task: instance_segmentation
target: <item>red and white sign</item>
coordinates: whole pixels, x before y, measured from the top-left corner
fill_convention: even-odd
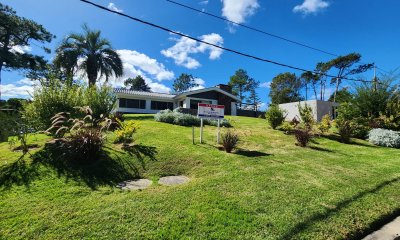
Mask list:
[[[224,117],[224,110],[225,106],[223,105],[217,105],[200,103],[198,105],[198,117],[203,118],[219,119],[223,119]]]

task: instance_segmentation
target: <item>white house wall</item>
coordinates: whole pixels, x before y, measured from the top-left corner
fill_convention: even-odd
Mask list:
[[[303,108],[305,105],[310,106],[313,112],[313,117],[315,121],[320,122],[323,116],[327,114],[332,117],[332,107],[335,106],[340,106],[338,105],[340,104],[326,101],[312,100],[307,101],[295,102],[290,103],[280,104],[279,107],[282,110],[286,111],[286,116],[285,120],[288,121],[292,121],[295,117],[298,121],[299,120],[301,119],[298,107],[299,103]]]

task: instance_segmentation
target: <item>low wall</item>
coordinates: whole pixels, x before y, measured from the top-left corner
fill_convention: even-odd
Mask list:
[[[249,110],[237,109],[237,116],[255,117],[257,118],[261,115],[265,115],[265,112]]]

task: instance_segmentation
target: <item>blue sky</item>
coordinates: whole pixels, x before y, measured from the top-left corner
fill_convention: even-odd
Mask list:
[[[57,36],[49,46],[53,51],[67,34],[81,31],[81,24],[86,23],[93,29],[100,29],[104,37],[108,38],[123,57],[126,77],[133,77],[137,74],[143,74],[154,91],[168,92],[174,79],[182,73],[188,73],[198,78],[201,86],[211,87],[219,83],[227,83],[231,75],[239,68],[246,69],[249,75],[264,84],[258,90],[262,100],[265,104],[269,103],[268,92],[268,84],[276,74],[288,71],[300,74],[296,71],[246,58],[189,41],[167,33],[100,10],[76,0],[3,0],[2,3],[13,7],[19,15],[32,19],[43,25],[51,32]],[[346,54],[352,52],[358,52],[362,54],[364,62],[375,62],[379,67],[389,71],[400,66],[400,31],[398,27],[400,20],[398,13],[400,1],[396,0],[377,1],[355,0],[211,0],[176,0],[180,2],[278,35],[338,54]],[[174,30],[237,50],[276,61],[308,69],[314,69],[316,62],[331,60],[332,56],[301,47],[239,27],[231,26],[224,22],[174,5],[164,0],[92,0],[96,3],[118,9],[125,13],[169,28]],[[33,88],[20,72],[2,72],[2,90],[4,98],[15,97],[27,97],[27,92]],[[26,51],[43,54],[35,45]],[[123,79],[112,79],[112,85],[119,86]],[[373,77],[373,71],[362,74],[367,80]],[[51,59],[54,54],[48,54],[46,58]]]

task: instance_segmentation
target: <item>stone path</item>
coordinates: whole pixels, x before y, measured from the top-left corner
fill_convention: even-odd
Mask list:
[[[159,179],[158,183],[162,185],[165,185],[170,186],[183,184],[189,181],[190,179],[188,177],[184,176],[167,176]]]
[[[397,217],[395,220],[382,227],[381,229],[369,235],[362,240],[400,240],[400,217]]]
[[[152,181],[147,179],[137,179],[135,180],[131,180],[122,182],[117,185],[117,187],[122,189],[123,190],[140,190],[145,189],[151,185],[152,183]]]

